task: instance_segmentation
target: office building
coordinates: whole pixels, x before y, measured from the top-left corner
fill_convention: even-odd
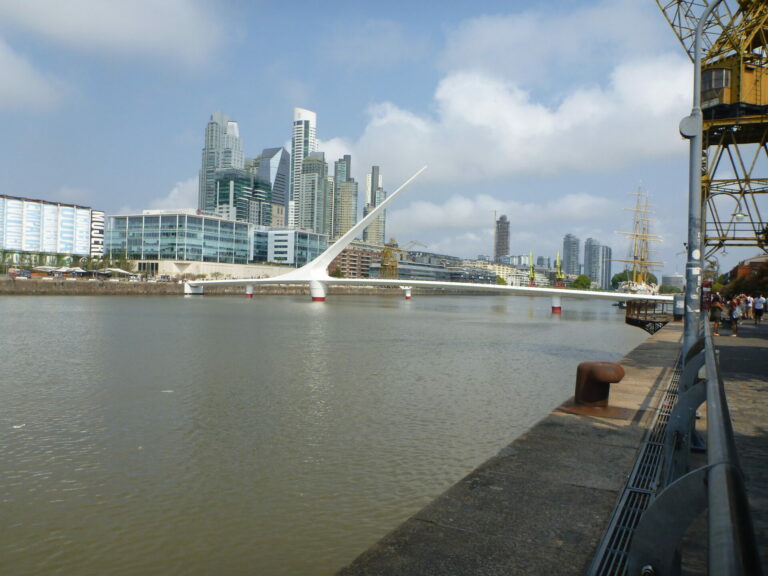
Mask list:
[[[122,258],[136,262],[165,260],[216,262],[247,264],[251,255],[249,224],[213,215],[200,215],[191,210],[145,210],[142,214],[121,216],[109,216],[108,221],[105,252],[108,258],[112,260]]]
[[[348,154],[335,162],[332,193],[332,208],[333,215],[331,225],[330,236],[332,240],[338,239],[356,224],[357,220],[358,192],[358,185],[351,175],[351,158]]]
[[[254,196],[258,198],[268,198],[271,205],[272,218],[270,222],[265,222],[266,225],[281,227],[288,224],[287,218],[289,205],[291,159],[291,155],[284,147],[264,149],[259,157],[246,161],[246,168],[252,175]]]
[[[327,237],[309,231],[297,230],[276,230],[214,215],[199,214],[195,209],[177,210],[146,210],[141,214],[108,217],[105,241],[105,256],[111,260],[125,259],[133,263],[138,271],[150,275],[167,274],[175,278],[180,277],[215,275],[248,278],[284,273],[273,266],[253,266],[271,263],[300,267],[316,257],[327,248]]]
[[[216,205],[216,171],[223,169],[244,169],[244,156],[237,122],[231,121],[222,111],[217,111],[212,114],[205,133],[205,145],[202,151],[202,164],[199,176],[198,208],[203,211],[214,212]]]
[[[499,262],[501,258],[510,254],[510,223],[506,215],[501,215],[495,224],[494,247],[494,261]]]
[[[387,198],[383,186],[383,179],[378,166],[372,166],[371,172],[367,174],[366,181],[366,200],[363,213],[364,217]],[[363,241],[376,245],[384,245],[385,241],[385,231],[386,211],[382,211],[363,231]]]
[[[13,266],[31,267],[40,266],[77,266],[90,258],[98,259],[103,257],[105,216],[103,212],[82,206],[0,195],[0,260],[5,270]]]
[[[305,157],[310,154],[317,151],[317,143],[316,126],[317,118],[315,112],[295,107],[293,124],[291,158],[291,175],[288,220],[289,227],[299,227],[299,207],[301,203],[300,197],[303,189],[302,181],[303,175],[302,165]]]
[[[580,270],[579,256],[580,248],[580,239],[569,233],[564,237],[563,244],[563,252],[562,269],[565,275],[580,275]]]
[[[216,190],[212,213],[228,219],[242,221],[257,225],[272,225],[272,205],[270,201],[270,191],[266,188],[256,188],[253,175],[249,170],[224,169],[215,171],[215,178]]]
[[[332,210],[332,206],[329,200],[328,185],[328,169],[323,152],[312,152],[304,157],[302,164],[301,189],[298,206],[297,227],[327,236],[329,235]]]
[[[299,267],[308,263],[325,251],[328,245],[327,236],[307,230],[269,230],[268,236],[267,261]]]

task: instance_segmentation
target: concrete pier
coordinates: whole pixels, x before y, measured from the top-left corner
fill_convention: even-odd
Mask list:
[[[620,361],[627,375],[620,383],[611,385],[608,407],[582,407],[568,401],[503,450],[361,555],[352,564],[338,572],[339,576],[389,575],[408,576],[511,575],[583,575],[594,556],[674,366],[681,345],[682,325],[671,323]],[[717,338],[740,455],[745,472],[762,559],[765,565],[768,530],[768,401],[768,323],[758,328],[742,327],[739,338]]]

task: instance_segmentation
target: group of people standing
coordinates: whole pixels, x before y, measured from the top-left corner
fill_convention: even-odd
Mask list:
[[[710,307],[710,319],[713,323],[713,335],[719,336],[719,327],[722,320],[730,321],[732,332],[731,336],[738,336],[738,330],[739,322],[743,320],[753,320],[755,325],[760,324],[766,307],[766,298],[761,294],[755,297],[744,294],[736,295],[725,300],[719,293],[716,292],[712,295]]]

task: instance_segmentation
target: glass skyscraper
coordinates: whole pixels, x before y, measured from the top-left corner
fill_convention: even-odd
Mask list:
[[[351,155],[346,155],[335,162],[333,184],[333,216],[330,234],[332,239],[336,240],[354,226],[357,221],[358,191],[358,185],[351,175]]]
[[[332,210],[328,192],[328,169],[323,152],[313,152],[304,157],[302,164],[302,177],[301,181],[302,187],[299,197],[297,227],[313,231],[319,234],[329,235]]]
[[[364,217],[387,198],[383,187],[383,180],[379,166],[372,166],[371,171],[367,176],[366,181],[366,202],[364,208]],[[386,211],[383,211],[378,217],[363,230],[363,241],[376,245],[384,245],[385,241],[385,225]]]
[[[209,122],[206,127],[205,140],[205,145],[202,152],[202,164],[199,177],[198,209],[210,212],[214,211],[216,206],[216,171],[223,169],[244,169],[244,156],[237,122],[231,121],[222,111],[217,111],[212,114]]]
[[[608,290],[611,285],[611,261],[612,251],[610,247],[601,245],[598,241],[592,238],[588,238],[585,242],[584,249],[584,273],[597,283],[601,289]]]
[[[271,199],[273,215],[272,221],[266,224],[274,226],[287,226],[287,219],[289,203],[289,194],[291,155],[285,148],[268,148],[263,150],[260,156],[248,162],[247,166],[254,176],[254,193],[258,196],[264,196]],[[277,207],[281,207],[279,218],[277,213]]]
[[[565,274],[574,275],[580,275],[579,255],[580,243],[580,239],[572,234],[568,234],[564,237],[563,244],[563,254],[562,269]]]

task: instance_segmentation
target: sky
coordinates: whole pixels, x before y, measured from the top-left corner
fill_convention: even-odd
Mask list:
[[[612,246],[614,259],[627,257],[629,239],[618,232],[631,230],[635,193],[640,187],[651,197],[653,232],[662,238],[654,258],[664,263],[657,273],[684,273],[688,196],[688,143],[679,136],[678,122],[691,111],[692,64],[655,3],[649,0],[444,1],[439,4],[396,0],[384,4],[365,1],[167,0],[0,0],[0,194],[89,206],[113,214],[139,213],[142,209],[195,207],[205,128],[212,112],[219,109],[238,123],[246,157],[256,157],[265,147],[289,146],[294,107],[316,111],[319,146],[330,163],[349,153],[363,206],[366,174],[372,165],[380,165],[386,191],[392,191],[422,166],[429,167],[393,204],[387,215],[387,237],[426,244],[430,251],[470,258],[493,253],[493,216],[507,215],[511,223],[511,253],[555,258],[566,233]],[[755,251],[719,255],[724,270]]]

